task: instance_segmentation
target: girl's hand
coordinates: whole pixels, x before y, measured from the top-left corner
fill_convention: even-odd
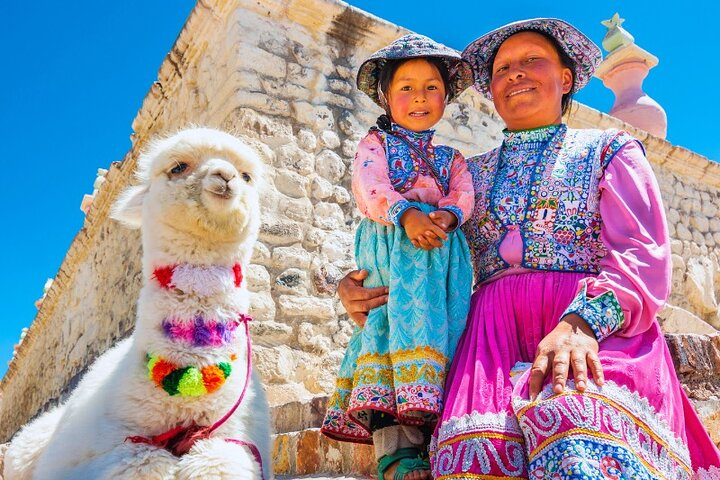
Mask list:
[[[529,382],[529,393],[531,402],[538,396],[547,375],[551,374],[554,393],[562,393],[565,387],[570,367],[572,367],[576,389],[582,393],[587,387],[589,365],[595,383],[599,386],[604,384],[603,370],[598,355],[599,345],[591,329],[581,317],[575,314],[570,314],[565,316],[553,330],[539,343],[531,371]]]
[[[430,250],[434,248],[438,248],[442,246],[442,242],[448,238],[444,230],[431,221],[428,215],[414,208],[409,208],[402,216],[400,222],[404,229],[408,237],[415,247]]]
[[[441,228],[446,232],[455,228],[457,224],[457,217],[453,214],[446,210],[437,210],[430,213],[429,216],[430,220],[436,225]]]
[[[363,281],[368,275],[367,270],[355,270],[348,273],[338,284],[337,293],[351,320],[356,323],[359,327],[363,327],[367,319],[369,311],[386,303],[388,299],[388,287],[383,287],[367,288],[363,287]]]

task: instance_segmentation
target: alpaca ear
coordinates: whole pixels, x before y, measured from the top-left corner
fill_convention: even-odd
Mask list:
[[[111,218],[122,223],[128,227],[136,229],[141,227],[142,219],[142,208],[145,196],[148,191],[148,185],[139,185],[127,188],[114,203],[110,214]]]

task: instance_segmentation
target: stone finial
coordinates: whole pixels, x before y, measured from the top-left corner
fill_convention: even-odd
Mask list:
[[[665,138],[667,131],[667,117],[663,108],[653,99],[643,92],[642,84],[650,69],[658,64],[658,58],[636,45],[633,36],[620,26],[625,21],[616,12],[611,19],[600,22],[609,29],[601,45],[609,54],[595,71],[595,76],[602,80],[605,86],[613,91],[616,98],[610,114],[632,125],[660,138]]]
[[[602,41],[602,46],[607,52],[611,53],[617,48],[634,43],[634,38],[631,34],[621,27],[625,20],[619,16],[619,13],[615,13],[610,19],[602,21],[601,24],[608,28],[608,31]]]

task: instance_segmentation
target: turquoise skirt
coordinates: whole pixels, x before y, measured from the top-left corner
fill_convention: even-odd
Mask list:
[[[331,398],[322,428],[322,432],[335,439],[363,443],[371,443],[370,419],[374,410],[394,416],[400,424],[419,425],[435,421],[441,412],[445,377],[464,327],[469,308],[472,282],[472,271],[470,253],[464,235],[459,229],[449,234],[442,247],[427,251],[413,246],[403,228],[383,225],[364,218],[356,231],[355,254],[358,267],[370,273],[364,283],[365,287],[389,286],[389,299],[387,304],[370,311],[364,328],[356,328],[350,340],[338,374],[335,393]],[[416,203],[417,207],[427,214],[438,207]]]

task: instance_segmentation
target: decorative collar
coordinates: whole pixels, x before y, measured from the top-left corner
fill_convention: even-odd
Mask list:
[[[148,354],[147,359],[148,377],[171,396],[201,396],[218,390],[225,382],[232,372],[231,362],[236,360],[236,355],[232,354],[228,362],[222,362],[201,368],[190,366],[181,367],[156,355]]]
[[[240,287],[243,279],[241,264],[237,263],[231,266],[178,264],[180,265],[161,266],[154,269],[151,277],[157,281],[160,287],[167,289],[176,288],[187,293],[192,293],[202,296],[207,296]]]
[[[202,315],[198,315],[191,319],[187,320],[175,318],[167,318],[163,320],[162,327],[164,335],[169,339],[175,342],[180,342],[197,347],[220,347],[232,343],[235,338],[235,333],[240,323],[251,321],[250,315],[240,313],[237,318],[230,321],[223,321],[216,319],[206,319]]]
[[[532,129],[520,130],[515,131],[503,130],[504,137],[503,146],[508,147],[530,149],[540,148],[547,144],[563,125],[563,124],[557,125],[550,125]]]
[[[392,133],[401,135],[415,146],[423,151],[425,150],[432,140],[435,131],[434,129],[430,129],[418,132],[404,128],[394,122],[392,125]]]

